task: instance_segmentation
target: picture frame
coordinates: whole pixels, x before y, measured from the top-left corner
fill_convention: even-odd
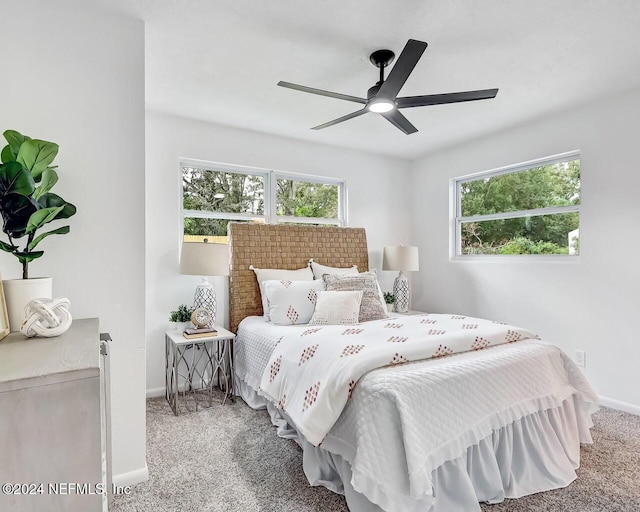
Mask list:
[[[4,293],[2,279],[0,274],[0,340],[6,337],[10,332],[9,320],[8,315],[5,296]]]

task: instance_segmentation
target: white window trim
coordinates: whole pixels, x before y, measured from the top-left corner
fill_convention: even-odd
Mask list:
[[[579,263],[580,255],[557,254],[553,255],[463,255],[458,253],[461,246],[461,227],[464,222],[483,221],[518,218],[554,214],[580,212],[580,205],[576,205],[557,207],[550,207],[493,214],[469,216],[465,217],[461,216],[461,204],[459,190],[460,184],[481,179],[528,170],[532,168],[560,163],[571,160],[580,159],[580,150],[571,151],[542,158],[527,161],[490,170],[450,179],[449,189],[450,195],[450,216],[449,237],[450,241],[449,260],[457,262],[528,262],[550,262]]]
[[[207,161],[187,158],[178,158],[179,180],[178,186],[180,209],[179,239],[182,244],[184,233],[184,218],[198,218],[244,220],[261,220],[267,224],[286,223],[317,224],[332,224],[343,227],[348,225],[347,212],[347,184],[345,179],[279,171],[268,169]],[[201,210],[184,210],[183,205],[182,167],[192,167],[200,169],[250,175],[263,177],[265,186],[264,197],[264,206],[262,215],[246,213],[230,213]],[[339,214],[341,218],[323,218],[284,216],[276,214],[277,194],[277,179],[284,179],[314,183],[318,183],[338,186],[338,194]]]

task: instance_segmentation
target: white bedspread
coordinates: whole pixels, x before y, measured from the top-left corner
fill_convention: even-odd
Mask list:
[[[260,393],[278,404],[287,414],[307,440],[316,446],[320,444],[339,417],[358,381],[365,373],[378,368],[476,350],[535,337],[524,329],[487,320],[457,315],[425,314],[394,319],[383,319],[350,326],[341,325],[309,326],[303,330],[291,331],[284,335],[273,352],[261,380]]]
[[[277,326],[268,321],[261,316],[252,316],[244,319],[239,325],[236,339],[234,343],[234,368],[236,377],[250,386],[257,391],[263,374],[273,350],[281,337],[292,329],[299,329],[301,326]]]
[[[322,447],[349,462],[352,470],[351,483],[354,489],[388,512],[403,512],[425,508],[431,498],[433,471],[445,461],[453,460],[497,430],[533,413],[559,407],[568,396],[575,395],[577,421],[564,434],[567,439],[573,439],[578,451],[567,455],[577,467],[579,459],[579,442],[590,442],[588,417],[596,408],[597,397],[573,362],[556,347],[537,341],[525,340],[488,349],[373,370],[362,377],[338,420],[322,443]],[[267,355],[282,336],[309,328],[305,326],[273,326],[259,319],[243,320],[238,333],[236,371],[241,379],[254,386],[260,371],[267,368]]]
[[[398,368],[386,368],[370,372],[360,381],[348,406],[323,443],[323,447],[342,456],[351,463],[353,488],[389,512],[415,510],[417,504],[432,495],[432,472],[444,462],[460,456],[468,448],[502,427],[533,413],[559,407],[566,398],[577,394],[578,417],[567,437],[572,439],[577,453],[568,454],[577,468],[579,460],[579,443],[590,443],[590,414],[596,411],[597,396],[574,363],[557,347],[538,341],[527,340],[481,351],[415,363]],[[537,439],[531,443],[547,443],[555,440]]]

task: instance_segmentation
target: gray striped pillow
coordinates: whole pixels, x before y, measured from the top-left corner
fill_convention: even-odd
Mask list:
[[[360,307],[359,316],[359,322],[363,322],[373,320],[387,318],[386,307],[380,299],[376,270],[370,270],[372,271],[355,274],[326,274],[322,276],[327,291],[363,291],[363,296]]]

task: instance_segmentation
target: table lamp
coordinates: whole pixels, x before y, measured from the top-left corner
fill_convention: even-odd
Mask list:
[[[180,273],[183,274],[203,276],[202,282],[196,287],[193,308],[206,308],[211,314],[211,320],[207,327],[213,327],[217,309],[215,289],[208,280],[207,276],[229,276],[229,246],[226,244],[210,243],[205,237],[204,242],[183,242],[180,263]]]
[[[393,291],[395,299],[395,311],[401,313],[405,313],[409,311],[410,301],[410,290],[409,281],[403,272],[410,271],[419,271],[419,265],[418,247],[414,246],[388,246],[384,247],[382,270],[389,270],[400,271],[394,282]]]

